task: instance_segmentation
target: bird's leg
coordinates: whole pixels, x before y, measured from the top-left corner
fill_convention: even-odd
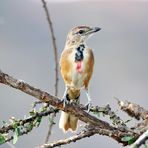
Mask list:
[[[87,104],[84,106],[87,107],[87,111],[89,112],[91,108],[92,104],[92,101],[88,91],[88,88],[85,88],[85,92],[88,100]]]
[[[68,86],[66,86],[65,89],[62,99],[63,105],[64,108],[67,102],[68,104],[67,96]]]

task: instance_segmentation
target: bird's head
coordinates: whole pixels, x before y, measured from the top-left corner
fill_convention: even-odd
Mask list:
[[[96,27],[92,28],[94,27],[83,26],[79,26],[74,28],[68,33],[68,34],[66,42],[66,46],[70,46],[77,45],[85,43],[86,40],[92,35],[96,32],[97,32],[102,29],[98,27]]]

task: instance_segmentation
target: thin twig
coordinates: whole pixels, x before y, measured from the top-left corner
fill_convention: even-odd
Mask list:
[[[55,96],[59,95],[58,94],[58,57],[57,50],[56,39],[55,37],[53,28],[51,19],[49,11],[46,4],[45,0],[41,0],[43,4],[43,8],[44,8],[48,23],[51,34],[53,47],[54,53],[55,69]],[[51,116],[51,122],[50,122],[48,131],[45,141],[45,143],[47,143],[51,134],[51,131],[54,124],[53,123],[55,122],[53,122],[56,115],[54,112]]]
[[[49,11],[46,4],[45,0],[41,0],[43,4],[43,7],[45,11],[49,27],[51,34],[53,47],[54,51],[55,65],[55,96],[57,96],[58,92],[58,55],[57,50],[56,39],[54,33],[54,31],[50,15]]]
[[[20,133],[19,136],[22,136],[29,133],[30,132],[32,132],[28,129],[26,129],[26,130]],[[13,140],[13,138],[15,137],[11,136],[7,139],[6,140],[5,142],[9,142],[9,141]]]
[[[127,128],[125,123],[124,122],[120,117],[116,115],[116,113],[112,111],[110,105],[109,104],[104,107],[94,106],[89,110],[92,112],[96,114],[102,113],[104,115],[108,115],[110,118],[112,122],[112,124],[116,126],[116,127],[120,127]]]
[[[29,117],[25,119],[21,119],[17,121],[17,124],[18,126],[23,125],[27,123],[29,123],[33,121],[38,117],[41,117],[50,115],[51,113],[58,112],[58,109],[54,109],[52,108],[44,112],[37,113],[33,116]],[[9,131],[14,129],[13,126],[13,124],[10,124],[6,126],[2,126],[0,129],[0,132],[1,134],[6,133],[10,132]]]
[[[142,134],[134,143],[130,148],[138,148],[142,145],[145,144],[146,140],[148,140],[148,130]]]
[[[144,131],[148,130],[148,119],[142,121],[132,128],[133,129],[140,132],[141,133],[146,132]]]
[[[35,108],[38,104],[42,104],[44,102],[40,101],[35,101],[33,104],[32,108]]]
[[[75,142],[82,139],[83,138],[93,136],[93,135],[98,133],[98,131],[94,129],[95,130],[91,130],[83,131],[78,134],[68,138],[61,140],[56,141],[48,144],[45,144],[37,148],[51,148],[63,145],[70,144],[71,142]]]
[[[128,101],[122,101],[117,98],[115,98],[118,102],[119,107],[120,105],[121,110],[125,111],[129,116],[134,117],[138,120],[141,118],[144,120],[148,118],[148,110],[145,109],[139,105],[138,105],[134,103],[132,103]]]
[[[57,109],[51,108],[46,111],[40,112],[36,112],[35,115],[32,116],[25,119],[23,119],[15,120],[15,125],[14,127],[14,123],[9,124],[4,126],[1,128],[0,129],[0,134],[5,134],[7,135],[7,139],[6,137],[4,143],[8,142],[6,143],[9,144],[10,147],[9,141],[13,140],[14,137],[13,136],[10,131],[14,132],[15,128],[14,130],[15,126],[17,126],[17,128],[21,129],[18,136],[23,136],[21,135],[27,134],[33,130],[33,128],[38,126],[40,125],[35,125],[35,121],[34,123],[35,119],[37,121],[36,119],[42,118],[43,116],[47,116],[55,112],[56,112],[60,111]],[[2,142],[1,144],[3,144]]]
[[[47,135],[45,139],[45,143],[48,143],[50,135],[51,135],[52,128],[54,124],[54,119],[56,115],[56,113],[53,113],[52,115],[51,113],[50,122],[48,129]]]

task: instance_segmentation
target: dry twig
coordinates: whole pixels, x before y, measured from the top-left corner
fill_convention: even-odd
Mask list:
[[[129,116],[134,117],[138,120],[140,120],[141,117],[143,120],[144,120],[148,118],[148,111],[146,110],[142,107],[141,106],[134,103],[132,103],[128,101],[120,101],[117,97],[116,100],[117,100],[119,105],[121,109],[122,110],[126,112]]]
[[[43,146],[37,147],[40,148],[51,148],[59,146],[68,144],[72,142],[75,142],[82,139],[83,138],[89,137],[94,135],[98,133],[98,131],[94,129],[90,130],[86,130],[85,132],[85,130],[80,132],[79,134],[73,136],[66,139],[56,141],[52,143],[41,145]]]
[[[108,115],[110,118],[112,122],[112,124],[116,126],[117,127],[127,128],[125,123],[124,122],[120,117],[116,115],[116,113],[112,111],[110,105],[109,104],[104,107],[100,107],[96,106],[91,108],[90,111],[96,114],[101,113],[105,114],[103,115]]]
[[[56,41],[53,28],[51,19],[49,11],[46,4],[45,0],[41,0],[43,4],[43,8],[44,8],[48,23],[51,34],[53,47],[54,53],[55,69],[55,94],[53,95],[57,96],[58,94],[58,59],[57,48]],[[53,126],[53,122],[56,115],[54,112],[51,116],[51,122],[50,122],[48,131],[45,141],[45,143],[47,143],[51,134],[51,131]]]

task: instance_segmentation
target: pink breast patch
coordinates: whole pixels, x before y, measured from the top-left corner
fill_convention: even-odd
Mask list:
[[[82,62],[80,61],[81,62],[77,62],[76,65],[76,69],[78,73],[82,73]]]

